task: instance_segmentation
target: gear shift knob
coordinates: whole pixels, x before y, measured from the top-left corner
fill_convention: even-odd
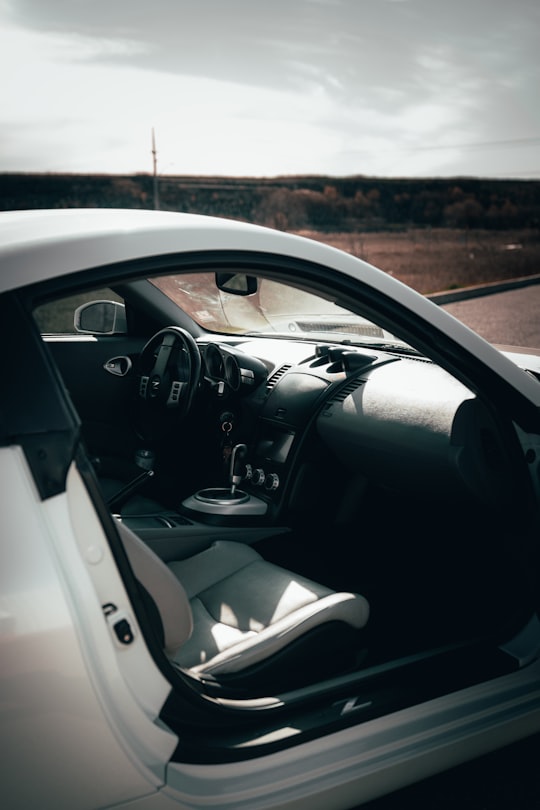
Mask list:
[[[235,493],[236,488],[242,480],[243,475],[237,473],[237,463],[244,459],[247,453],[247,446],[244,444],[236,444],[232,449],[230,463],[230,470],[229,474],[231,489],[231,495]]]

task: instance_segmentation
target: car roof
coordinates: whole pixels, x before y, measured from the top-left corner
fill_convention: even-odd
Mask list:
[[[334,253],[334,264],[339,251],[326,245],[260,226],[234,220],[193,214],[136,209],[53,209],[0,212],[0,293],[57,277],[76,271],[139,258],[183,252],[207,250],[250,250],[282,253],[299,257],[330,261],[329,255]]]

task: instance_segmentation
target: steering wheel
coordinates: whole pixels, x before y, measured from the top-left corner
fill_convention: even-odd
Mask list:
[[[147,412],[156,415],[172,412],[183,417],[188,414],[192,406],[200,378],[201,366],[201,355],[195,340],[186,330],[176,326],[169,326],[156,333],[144,346],[139,357],[139,366],[138,395],[147,407]]]

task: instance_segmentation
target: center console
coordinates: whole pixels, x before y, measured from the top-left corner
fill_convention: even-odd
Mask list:
[[[302,439],[316,410],[316,405],[329,383],[320,377],[307,373],[289,372],[269,394],[264,403],[249,450],[245,444],[235,445],[232,451],[229,471],[230,487],[223,487],[203,489],[183,501],[181,512],[191,517],[198,515],[210,522],[222,521],[225,525],[235,519],[245,524],[247,519],[270,522],[278,518],[291,480],[294,475],[294,465]]]
[[[236,444],[231,451],[229,471],[230,487],[211,487],[200,490],[183,501],[181,509],[189,514],[195,513],[204,516],[216,516],[224,519],[263,516],[267,511],[267,503],[258,497],[238,488],[243,480],[248,480],[250,476],[251,465],[245,462],[248,447],[244,444]]]

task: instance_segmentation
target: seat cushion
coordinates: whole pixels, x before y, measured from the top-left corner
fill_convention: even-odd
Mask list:
[[[265,561],[251,547],[234,542],[218,541],[206,550],[190,559],[168,563],[169,568],[182,584],[189,598],[193,615],[193,634],[174,655],[174,660],[181,666],[195,671],[215,674],[240,672],[279,652],[290,643],[324,623],[339,621],[357,629],[364,627],[369,615],[369,606],[364,597],[349,593],[339,593]]]

